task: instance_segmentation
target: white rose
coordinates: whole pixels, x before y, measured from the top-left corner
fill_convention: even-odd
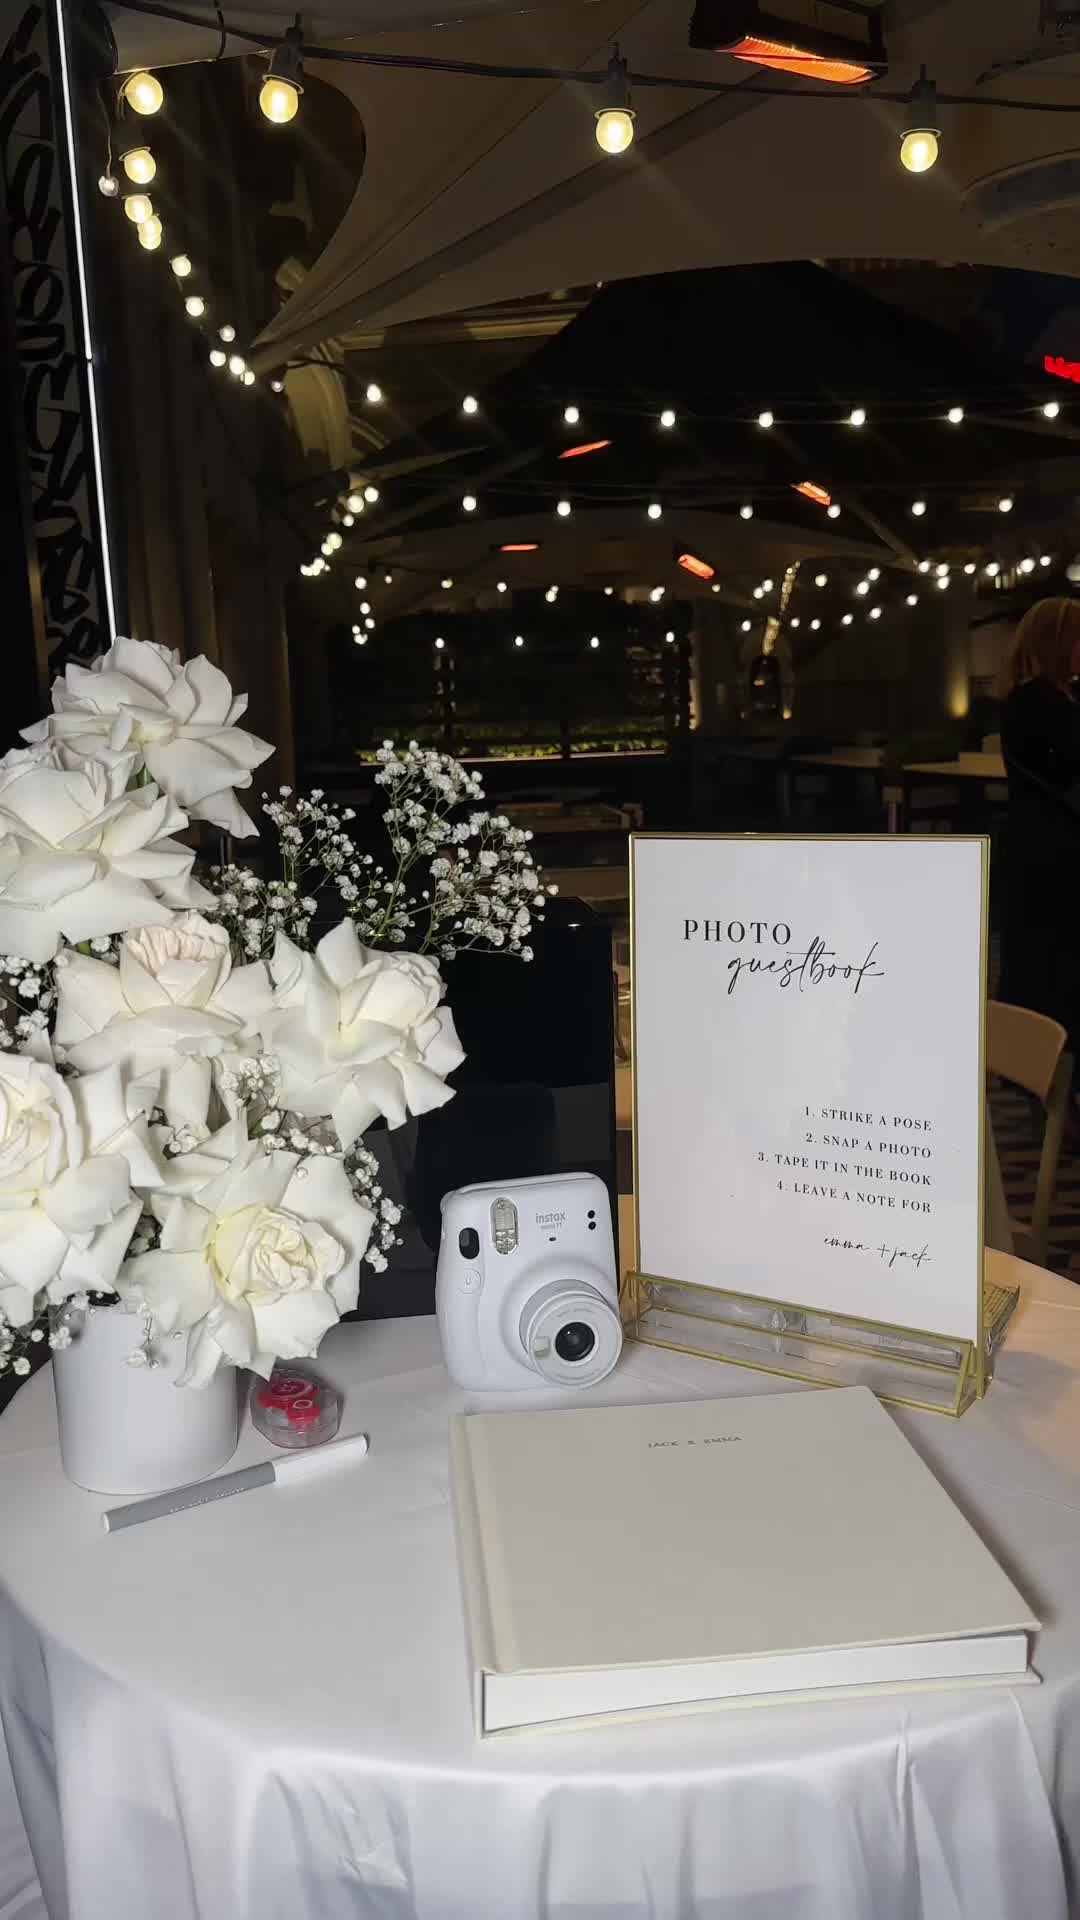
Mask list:
[[[235,697],[227,677],[202,655],[182,664],[176,652],[153,643],[118,637],[111,648],[87,668],[73,662],[53,684],[53,715],[23,731],[23,738],[36,742],[52,736],[93,752],[92,742],[101,742],[114,751],[137,750],[156,784],[194,818],[207,820],[233,836],[253,835],[258,829],[237,802],[235,789],[251,786],[252,771],[271,755],[274,747],[234,724],[247,709],[247,695]]]
[[[136,763],[133,756],[113,755],[114,765],[88,759],[53,740],[29,753],[19,749],[0,760],[0,949],[39,963],[52,959],[63,937],[73,943],[120,932],[137,923],[169,923],[175,909],[212,904],[212,897],[190,877],[194,853],[169,836],[187,827],[187,817],[153,784],[126,791]]]
[[[439,1005],[444,988],[436,962],[425,956],[374,951],[363,947],[347,918],[321,940],[313,953],[303,953],[279,933],[270,966],[276,989],[274,1010],[261,1021],[267,1047],[278,1057],[281,1073],[281,1105],[304,1116],[331,1115],[342,1146],[347,1148],[381,1115],[391,1128],[403,1124],[408,1114],[424,1114],[454,1097],[444,1078],[465,1059],[449,1011]]]
[[[265,1153],[257,1142],[246,1143],[235,1158],[190,1194],[154,1194],[152,1204],[161,1223],[160,1248],[127,1262],[117,1282],[121,1295],[151,1312],[162,1332],[187,1331],[189,1344],[180,1385],[204,1386],[224,1361],[269,1376],[275,1359],[313,1356],[326,1330],[357,1303],[360,1264],[374,1221],[372,1213],[356,1201],[340,1158],[319,1156],[302,1163],[294,1152]],[[208,1157],[205,1146],[198,1156],[204,1165]]]
[[[28,1324],[46,1303],[56,1303],[83,1289],[111,1289],[142,1206],[132,1192],[132,1181],[155,1184],[159,1170],[148,1143],[144,1119],[128,1119],[120,1076],[115,1069],[66,1083],[52,1066],[19,1054],[0,1055],[0,1313],[15,1326]]]
[[[58,956],[56,974],[58,995],[55,1036],[70,1065],[80,1073],[119,1063],[137,1079],[159,1074],[159,1101],[171,1126],[204,1127],[208,1118],[213,1059],[240,1048],[273,998],[269,974],[261,962],[233,969],[227,932],[192,912],[165,926],[140,927],[128,933],[121,944],[118,967],[66,950]]]

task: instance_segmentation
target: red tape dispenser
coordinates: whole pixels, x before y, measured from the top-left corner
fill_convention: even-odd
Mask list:
[[[256,1380],[252,1387],[250,1407],[253,1425],[278,1447],[298,1449],[320,1444],[334,1437],[340,1425],[343,1399],[338,1391],[295,1362],[278,1362],[268,1381]]]

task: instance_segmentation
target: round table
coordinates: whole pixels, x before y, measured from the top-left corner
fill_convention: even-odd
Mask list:
[[[0,1422],[0,1703],[18,1793],[51,1920],[377,1920],[887,1920],[1060,1920],[1080,1910],[1080,1290],[999,1256],[993,1276],[1024,1288],[989,1397],[960,1420],[902,1412],[899,1421],[1047,1623],[1034,1651],[1044,1685],[704,1713],[478,1742],[473,1732],[447,1483],[446,1415],[467,1402],[444,1375],[433,1321],[403,1320],[340,1328],[323,1345],[325,1371],[347,1390],[344,1431],[368,1431],[372,1452],[350,1473],[249,1494],[108,1536],[99,1525],[104,1501],[70,1487],[60,1474],[48,1372],[30,1381]],[[595,1398],[612,1401],[791,1391],[790,1382],[636,1345]],[[247,1428],[236,1464],[266,1456],[268,1445]],[[32,1911],[0,1884],[0,1916]]]

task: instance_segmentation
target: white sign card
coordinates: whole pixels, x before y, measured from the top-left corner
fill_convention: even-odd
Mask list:
[[[631,837],[637,1200],[640,1272],[972,1341],[979,1337],[982,1272],[981,1164],[984,1103],[982,1045],[985,957],[985,841],[960,838],[845,839],[645,836]]]

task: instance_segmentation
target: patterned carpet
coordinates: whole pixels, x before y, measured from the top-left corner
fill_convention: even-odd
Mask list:
[[[1025,1222],[1030,1221],[1042,1138],[1042,1112],[1036,1103],[1017,1090],[998,1083],[991,1088],[992,1124],[1001,1164],[1002,1176],[1010,1218]],[[1051,1216],[1048,1266],[1080,1283],[1080,1160],[1073,1144],[1067,1142],[1060,1161]]]

